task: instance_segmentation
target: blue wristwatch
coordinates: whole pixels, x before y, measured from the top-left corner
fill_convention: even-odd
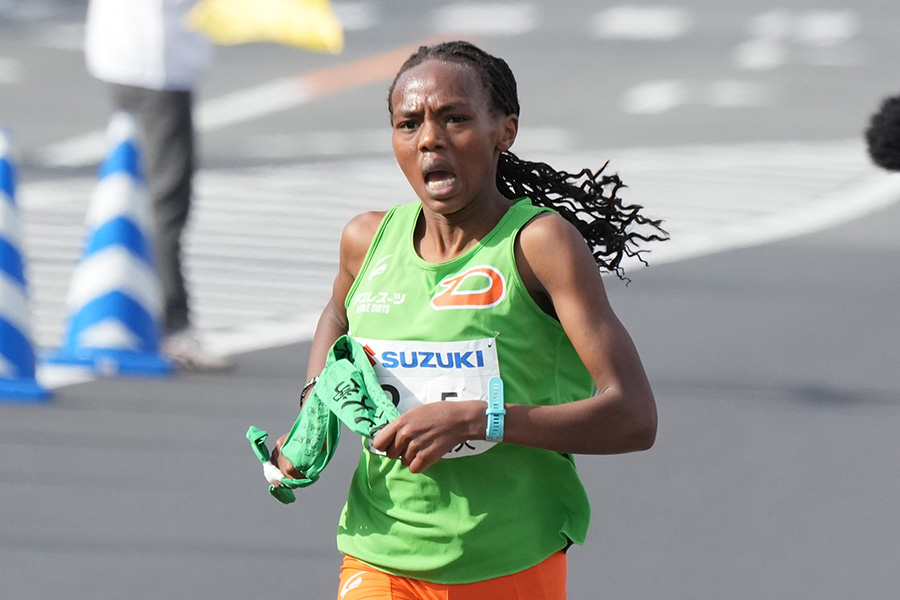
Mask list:
[[[501,442],[504,434],[504,417],[506,413],[504,401],[504,394],[502,378],[494,376],[488,381],[488,406],[486,410],[487,420],[485,440],[489,442]]]

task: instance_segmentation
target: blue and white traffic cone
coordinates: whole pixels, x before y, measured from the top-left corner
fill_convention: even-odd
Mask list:
[[[24,262],[21,252],[21,237],[18,210],[15,202],[16,172],[11,137],[5,130],[0,129],[0,401],[36,402],[50,397],[50,392],[36,382],[35,354],[30,335],[30,316]]]
[[[99,375],[135,375],[162,376],[172,372],[173,366],[160,353],[162,310],[162,294],[154,263],[152,224],[141,160],[137,119],[129,113],[120,112],[114,115],[108,128],[109,152],[99,171],[99,179],[88,210],[86,245],[72,278],[67,304],[69,322],[66,341],[58,353],[47,358],[50,363],[90,367]]]

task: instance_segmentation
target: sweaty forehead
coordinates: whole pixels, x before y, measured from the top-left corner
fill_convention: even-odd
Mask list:
[[[477,69],[463,63],[437,59],[429,59],[405,71],[398,77],[391,100],[395,110],[408,109],[415,105],[431,103],[463,102],[476,105],[489,105],[489,98]]]

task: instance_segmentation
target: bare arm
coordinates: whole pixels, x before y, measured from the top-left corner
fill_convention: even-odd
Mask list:
[[[598,391],[593,397],[562,405],[544,406],[511,405],[507,407],[505,441],[563,452],[597,454],[620,453],[647,449],[654,444],[657,426],[656,405],[645,371],[632,340],[610,305],[594,260],[580,235],[574,227],[557,215],[547,215],[533,221],[521,234],[517,257],[525,284],[537,295],[545,294],[579,356],[593,378]]]
[[[313,339],[307,369],[307,380],[317,375],[324,369],[328,351],[337,339],[348,332],[348,321],[344,301],[358,274],[375,233],[384,216],[385,212],[370,212],[355,217],[344,228],[340,244],[339,270],[334,282],[332,294],[319,319]],[[280,453],[280,449],[287,437],[283,436],[278,441],[270,459],[285,475],[295,478],[302,477]]]
[[[558,215],[546,215],[536,219],[522,230],[517,248],[517,260],[522,278],[536,300],[556,315],[595,382],[598,392],[592,397],[561,405],[507,405],[504,442],[570,453],[611,454],[648,449],[655,440],[657,418],[655,401],[642,365],[631,338],[612,310],[594,260],[578,231]],[[484,401],[435,403],[414,408],[384,428],[375,439],[374,446],[393,458],[399,458],[415,472],[424,471],[454,446],[468,439],[484,439],[486,422]]]

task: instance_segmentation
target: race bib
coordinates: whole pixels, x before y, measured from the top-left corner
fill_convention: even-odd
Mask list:
[[[362,345],[374,363],[374,368],[382,387],[402,414],[414,406],[435,402],[450,401],[487,400],[488,384],[491,377],[500,376],[495,340],[491,338],[458,342],[391,341],[354,338]],[[444,458],[455,458],[479,454],[491,448],[495,444],[481,440],[472,440],[461,444],[445,454]],[[369,444],[370,451],[377,452]]]

